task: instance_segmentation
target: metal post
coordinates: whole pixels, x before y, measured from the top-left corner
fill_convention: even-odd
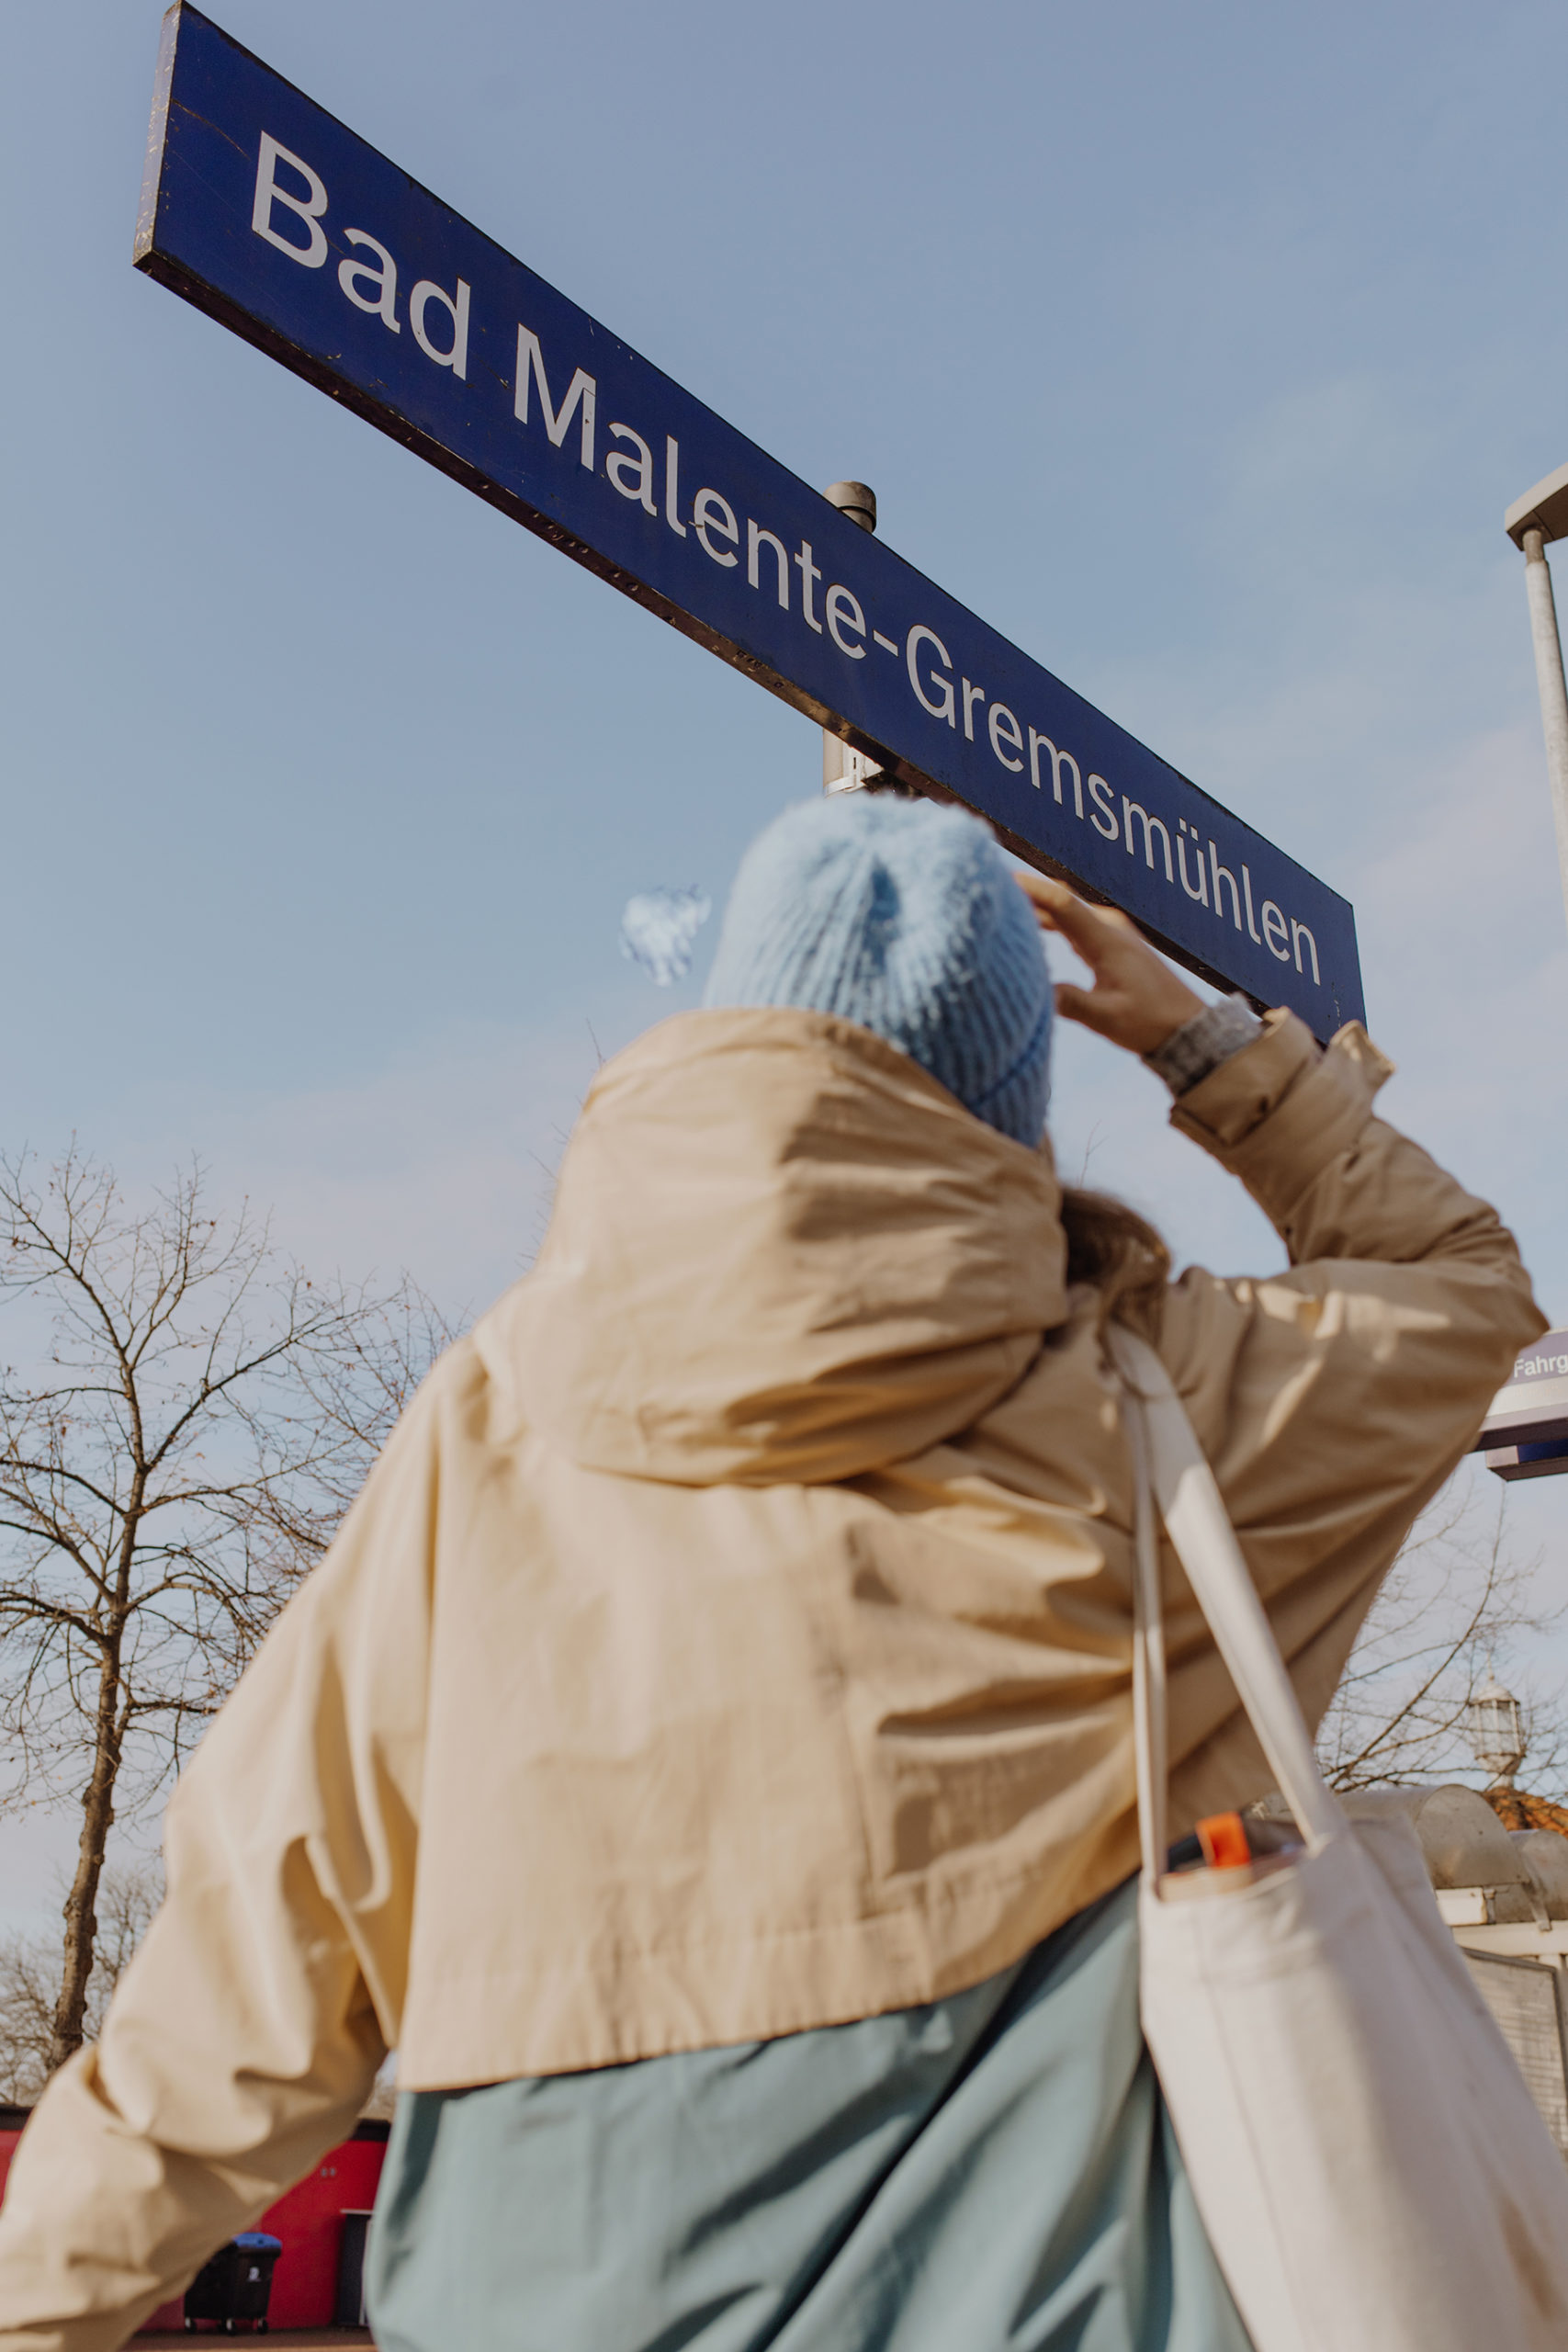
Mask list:
[[[878,763],[845,744],[840,738],[823,729],[823,791],[832,793],[859,789],[883,772]],[[845,480],[828,486],[824,493],[828,500],[864,530],[874,533],[876,526],[876,502],[874,492],[864,483]]]
[[[1568,911],[1568,695],[1550,568],[1545,556],[1544,533],[1539,528],[1527,528],[1523,534],[1533,644],[1565,908]]]

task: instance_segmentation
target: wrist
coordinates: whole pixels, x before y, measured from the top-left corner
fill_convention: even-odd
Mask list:
[[[1202,998],[1179,983],[1173,986],[1138,1023],[1136,1035],[1128,1037],[1129,1046],[1145,1059],[1162,1051],[1171,1039],[1206,1010]]]
[[[1173,1096],[1179,1098],[1262,1033],[1262,1023],[1242,999],[1231,996],[1207,1005],[1198,1002],[1195,1013],[1143,1057],[1147,1066],[1165,1080]]]

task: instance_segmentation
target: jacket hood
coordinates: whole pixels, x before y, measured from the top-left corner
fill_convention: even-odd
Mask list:
[[[502,1403],[585,1467],[690,1485],[839,1481],[910,1455],[966,1428],[1014,1385],[1066,1311],[1066,1245],[1052,1159],[988,1128],[903,1053],[850,1022],[793,1009],[704,1011],[678,1016],[649,1033],[599,1072],[567,1148],[547,1237],[535,1270],[484,1318],[474,1336]]]

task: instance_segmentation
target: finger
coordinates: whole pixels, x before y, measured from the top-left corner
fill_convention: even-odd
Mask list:
[[[1059,880],[1028,868],[1015,868],[1012,876],[1023,892],[1038,904],[1053,907],[1060,900],[1071,899],[1074,894]]]
[[[1058,930],[1057,913],[1064,902],[1069,900],[1072,894],[1062,885],[1047,877],[1030,871],[1017,871],[1013,877],[1030,901],[1037,922],[1043,930],[1052,932]]]
[[[1137,935],[1128,918],[1117,910],[1091,905],[1062,888],[1059,898],[1050,901],[1051,925],[1092,967],[1098,969],[1107,957],[1124,948],[1130,936]]]
[[[1091,911],[1066,886],[1053,878],[1031,870],[1017,870],[1013,877],[1031,902],[1034,912],[1043,928],[1058,932],[1070,938],[1079,922]]]
[[[1067,983],[1057,984],[1055,992],[1055,1010],[1062,1017],[1086,1026],[1101,1035],[1109,1033],[1105,1012],[1093,991],[1085,990]]]

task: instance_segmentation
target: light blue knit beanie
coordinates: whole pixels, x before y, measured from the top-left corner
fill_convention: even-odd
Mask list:
[[[860,791],[829,797],[790,808],[752,842],[738,870],[704,998],[707,1006],[792,1006],[834,1014],[874,1032],[913,1058],[983,1121],[1027,1147],[1040,1142],[1047,1106],[1053,996],[1041,934],[1028,904],[984,823],[956,808]]]

